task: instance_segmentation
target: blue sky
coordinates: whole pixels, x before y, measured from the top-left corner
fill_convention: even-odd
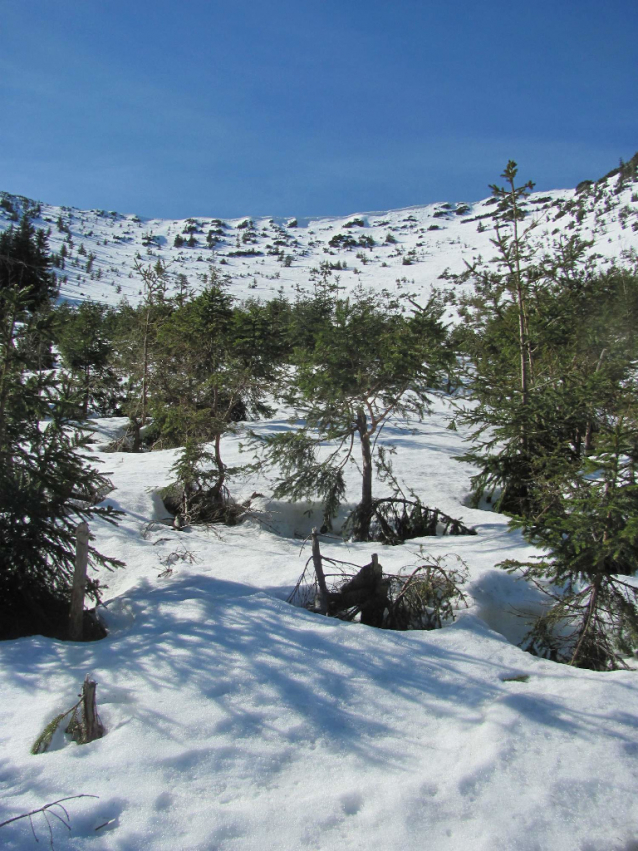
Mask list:
[[[167,217],[195,215],[326,215],[486,197],[509,157],[519,162],[521,179],[534,179],[539,189],[574,186],[579,180],[600,176],[637,151],[638,3],[634,0],[529,0],[384,0],[241,0],[127,0],[0,0],[0,188],[54,203]]]

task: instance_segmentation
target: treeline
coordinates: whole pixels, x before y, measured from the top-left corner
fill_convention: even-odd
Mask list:
[[[2,465],[0,520],[3,531],[1,633],[6,636],[34,630],[60,636],[73,565],[73,533],[78,520],[101,516],[115,521],[115,513],[99,505],[109,486],[78,450],[87,448],[90,434],[81,430],[88,414],[126,416],[128,425],[114,449],[136,452],[169,447],[183,447],[176,463],[173,505],[184,521],[234,522],[237,510],[228,487],[236,470],[224,463],[222,438],[242,421],[273,414],[272,404],[290,404],[304,420],[295,429],[253,442],[264,463],[277,463],[280,473],[275,493],[280,496],[318,498],[324,503],[324,524],[329,527],[345,495],[344,468],[356,456],[360,462],[363,496],[352,528],[356,540],[368,540],[374,507],[372,488],[374,461],[390,475],[390,464],[377,449],[376,438],[391,415],[425,414],[432,389],[449,384],[454,359],[443,320],[443,303],[436,297],[424,308],[360,289],[345,298],[330,268],[315,270],[308,291],[290,302],[280,294],[266,302],[237,302],[229,293],[229,279],[212,268],[201,292],[192,293],[182,275],[177,294],[169,296],[170,272],[161,263],[136,269],[143,284],[141,302],[135,306],[124,303],[113,309],[97,303],[55,304],[57,290],[45,237],[25,220],[1,237],[0,450]],[[91,549],[92,562],[113,567],[113,562]],[[98,601],[99,585],[92,581],[88,594]],[[326,458],[325,444],[334,444]]]

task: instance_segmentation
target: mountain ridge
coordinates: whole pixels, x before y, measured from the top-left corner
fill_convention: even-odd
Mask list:
[[[491,196],[476,202],[440,202],[382,211],[364,211],[342,216],[302,217],[241,217],[224,220],[210,216],[169,219],[150,218],[116,212],[55,205],[0,191],[0,230],[8,228],[26,214],[35,226],[47,230],[62,299],[72,302],[94,300],[114,305],[124,298],[135,304],[141,296],[142,281],[134,268],[160,263],[168,269],[169,293],[183,284],[183,275],[194,290],[203,288],[213,269],[226,274],[232,294],[239,298],[266,298],[279,291],[290,298],[324,269],[336,274],[340,286],[348,291],[359,284],[378,289],[407,289],[425,299],[447,271],[457,273],[479,256],[489,259],[493,252],[495,199]],[[528,223],[536,222],[532,237],[539,247],[550,248],[554,241],[575,236],[591,244],[590,253],[598,267],[635,262],[638,250],[638,154],[597,181],[582,181],[576,188],[531,193],[523,206]]]

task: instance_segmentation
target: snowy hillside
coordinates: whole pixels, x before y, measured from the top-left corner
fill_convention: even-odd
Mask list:
[[[354,214],[336,218],[302,219],[244,218],[224,221],[210,216],[177,220],[146,219],[114,212],[57,207],[0,192],[0,229],[8,226],[26,210],[35,213],[34,225],[50,231],[49,243],[52,253],[63,253],[58,270],[61,296],[69,301],[96,300],[115,305],[124,297],[134,304],[141,294],[141,281],[134,271],[136,261],[144,265],[165,262],[177,290],[180,275],[185,275],[190,286],[197,289],[211,264],[231,277],[233,296],[267,298],[280,289],[289,297],[299,287],[308,287],[310,272],[326,262],[340,278],[340,285],[347,289],[359,284],[393,292],[402,287],[426,295],[433,286],[442,286],[441,275],[446,269],[459,273],[475,257],[491,258],[495,251],[489,240],[494,237],[494,201],[491,197],[476,203],[443,203],[386,212]],[[524,207],[527,214],[526,225],[535,221],[534,240],[547,247],[562,236],[578,235],[582,240],[593,240],[592,254],[598,255],[601,268],[638,250],[638,183],[628,181],[620,191],[616,175],[590,186],[531,195]]]
[[[108,587],[101,612],[110,634],[100,642],[74,643],[34,636],[0,643],[0,823],[67,796],[93,795],[66,801],[70,828],[42,813],[0,828],[0,848],[12,851],[48,847],[50,837],[58,851],[411,851],[636,851],[638,847],[638,665],[610,673],[579,669],[532,656],[517,646],[543,599],[538,589],[498,567],[504,559],[528,559],[535,552],[499,513],[469,507],[471,468],[455,459],[466,449],[467,431],[448,428],[455,412],[444,397],[421,422],[388,424],[379,440],[395,451],[394,471],[423,501],[474,528],[477,535],[418,538],[394,547],[321,536],[321,552],[337,561],[366,565],[375,551],[386,572],[403,573],[432,558],[467,567],[466,606],[459,606],[454,622],[434,631],[395,632],[324,617],[286,603],[311,553],[305,539],[320,514],[309,504],[289,506],[271,499],[273,480],[251,471],[232,481],[236,500],[252,498],[253,516],[235,527],[172,527],[157,491],[168,483],[178,449],[132,454],[106,450],[127,424],[123,418],[94,419],[96,463],[114,484],[105,501],[124,512],[117,527],[94,521],[97,549],[127,566],[99,577]],[[281,287],[286,295],[309,285],[311,270],[328,261],[345,288],[358,284],[427,294],[447,268],[457,272],[476,255],[493,256],[492,200],[316,220],[141,220],[132,215],[54,207],[3,194],[0,201],[0,224],[6,228],[29,206],[36,226],[49,228],[64,299],[136,302],[142,286],[133,264],[167,263],[177,288],[182,273],[195,287],[212,264],[231,275],[233,295],[268,298]],[[600,265],[628,260],[638,251],[638,184],[618,188],[614,176],[587,188],[532,195],[526,206],[538,240],[576,233],[591,240]],[[86,674],[97,680],[97,704],[107,734],[79,747],[59,727],[47,752],[32,756],[29,750],[47,722],[73,705]],[[232,467],[247,461],[240,433],[224,436],[224,462]],[[291,428],[281,409],[273,419],[249,424],[260,434]],[[350,464],[346,478],[348,501],[357,501],[361,474]],[[388,484],[374,482],[378,496]]]
[[[505,517],[464,507],[469,471],[451,457],[462,449],[462,435],[446,429],[448,410],[442,405],[410,435],[393,429],[389,440],[400,446],[396,469],[429,501],[475,525],[477,537],[422,538],[400,547],[321,541],[324,554],[363,565],[377,549],[385,570],[409,569],[427,554],[462,558],[469,567],[469,605],[451,626],[432,632],[392,633],[309,614],[284,602],[310,553],[292,533],[306,534],[311,519],[263,499],[263,519],[217,533],[196,528],[181,533],[153,521],[163,515],[151,490],[166,483],[175,451],[102,456],[116,488],[109,498],[126,513],[118,529],[96,527],[99,548],[126,561],[127,567],[106,578],[110,587],[105,612],[111,634],[101,642],[81,645],[34,637],[0,644],[2,787],[0,821],[70,794],[89,793],[100,797],[69,801],[71,832],[54,823],[55,847],[106,851],[247,849],[416,851],[424,848],[529,851],[632,851],[637,837],[638,672],[594,673],[535,658],[514,646],[525,628],[519,612],[536,610],[538,593],[494,566],[505,557],[526,557],[532,550],[507,531]],[[59,731],[49,752],[33,757],[28,752],[38,732],[54,715],[69,708],[86,673],[98,681],[98,706],[108,734],[95,743],[77,747]],[[35,847],[27,822],[1,829],[2,848],[23,850]],[[245,479],[241,495],[269,491],[264,480]],[[119,421],[96,422],[102,442],[113,435]],[[48,838],[40,815],[34,823],[41,844]],[[230,463],[239,460],[235,438],[229,450]],[[259,427],[283,428],[283,419]]]

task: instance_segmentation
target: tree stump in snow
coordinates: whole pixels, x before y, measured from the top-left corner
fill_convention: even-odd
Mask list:
[[[329,613],[334,614],[355,607],[361,611],[361,623],[372,626],[381,626],[385,609],[389,607],[388,593],[391,581],[383,576],[376,552],[372,557],[371,563],[363,567],[353,578],[343,585],[339,592],[329,594]]]
[[[104,728],[97,712],[96,703],[96,689],[97,683],[87,675],[83,684],[81,699],[73,714],[72,718],[66,730],[78,744],[85,744],[100,738],[104,735]]]

